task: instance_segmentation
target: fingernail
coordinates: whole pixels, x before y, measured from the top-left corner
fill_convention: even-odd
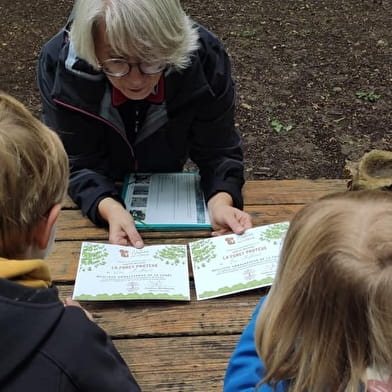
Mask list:
[[[142,248],[143,246],[143,242],[142,241],[138,241],[135,243],[135,247],[138,248]]]

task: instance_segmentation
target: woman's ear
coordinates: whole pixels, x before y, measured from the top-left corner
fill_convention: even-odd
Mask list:
[[[47,248],[52,237],[52,232],[58,217],[61,210],[61,204],[56,204],[50,209],[45,217],[41,219],[41,220],[36,226],[33,231],[33,238],[34,244],[39,248],[37,249],[43,250]]]

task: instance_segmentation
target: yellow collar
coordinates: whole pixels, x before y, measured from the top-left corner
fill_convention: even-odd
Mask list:
[[[29,287],[38,288],[48,288],[51,284],[51,279],[49,269],[47,263],[42,260],[37,259],[35,260],[12,260],[0,258],[0,278],[4,278]]]

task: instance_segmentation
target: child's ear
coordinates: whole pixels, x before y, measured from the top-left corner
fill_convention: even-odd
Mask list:
[[[35,244],[39,249],[43,250],[47,248],[52,235],[52,229],[53,229],[58,217],[61,210],[61,204],[57,204],[52,207],[44,218],[38,223],[33,231],[33,239]]]

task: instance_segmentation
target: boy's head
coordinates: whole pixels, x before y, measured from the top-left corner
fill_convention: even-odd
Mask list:
[[[45,238],[40,240],[41,235],[52,237],[54,223],[59,211],[59,205],[65,197],[69,177],[68,160],[62,144],[57,135],[38,120],[20,103],[5,93],[0,92],[0,257],[13,258],[24,258],[29,249],[34,248],[44,249]]]
[[[392,369],[392,193],[384,191],[357,191],[331,195],[305,206],[293,219],[285,239],[276,280],[259,317],[256,335],[257,346],[269,372],[268,379],[295,379],[292,391],[313,390],[339,390],[342,385],[348,387],[343,390],[358,390],[358,385],[367,367],[374,366],[380,369]]]

